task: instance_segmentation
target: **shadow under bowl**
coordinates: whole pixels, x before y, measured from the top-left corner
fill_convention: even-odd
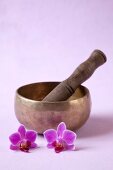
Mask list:
[[[64,101],[52,102],[46,102],[41,100],[61,82],[38,82],[40,83],[36,83],[25,85],[21,87],[16,90],[15,101],[15,113],[18,120],[21,124],[25,125],[26,128],[31,129],[36,131],[40,134],[43,134],[44,131],[50,128],[52,128],[56,129],[57,125],[61,122],[65,122],[68,129],[75,131],[79,128],[85,123],[89,116],[91,109],[91,99],[89,91],[86,87],[80,85],[76,90],[75,92],[68,100]]]

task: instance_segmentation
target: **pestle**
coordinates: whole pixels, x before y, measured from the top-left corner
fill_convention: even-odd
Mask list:
[[[91,77],[91,76],[98,67],[105,63],[107,59],[105,55],[102,51],[98,50],[94,50],[91,54],[89,58],[78,66],[72,74],[67,79],[63,81],[48,94],[43,100],[44,101],[53,102],[60,101],[64,101],[68,99],[75,91],[80,84],[81,84],[89,78]]]

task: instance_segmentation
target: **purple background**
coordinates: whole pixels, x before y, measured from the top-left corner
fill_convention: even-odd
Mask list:
[[[47,169],[52,170],[73,170],[77,169],[82,170],[113,170],[113,88],[113,9],[113,0],[43,0],[0,0],[0,90],[0,142],[0,170],[32,170],[43,170]],[[100,49],[106,53],[108,59],[107,63],[98,69],[94,74],[84,85],[88,87],[91,93],[92,99],[92,109],[90,118],[84,126],[77,132],[78,136],[76,143],[78,151],[74,152],[64,152],[60,154],[55,154],[53,150],[48,150],[45,146],[45,142],[40,136],[37,141],[41,147],[30,154],[26,154],[21,152],[14,152],[9,150],[9,145],[8,136],[18,128],[19,124],[14,113],[14,97],[15,91],[19,86],[33,82],[46,81],[61,81],[70,75],[78,65],[86,59],[95,48]]]

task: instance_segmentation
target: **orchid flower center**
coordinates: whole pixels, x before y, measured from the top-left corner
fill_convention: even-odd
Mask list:
[[[20,146],[20,150],[26,152],[28,152],[31,145],[31,142],[27,140],[25,141],[21,141]]]
[[[64,150],[64,147],[63,143],[59,142],[55,142],[54,146],[55,148],[55,152],[58,153]]]

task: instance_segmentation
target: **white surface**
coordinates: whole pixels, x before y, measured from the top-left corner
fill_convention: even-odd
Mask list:
[[[77,169],[82,170],[113,170],[113,108],[112,104],[113,98],[113,47],[113,0],[104,1],[102,0],[97,1],[83,0],[79,1],[75,0],[42,0],[0,0],[0,81],[0,93],[1,97],[0,104],[1,113],[0,118],[0,170],[31,170],[46,170],[44,169],[55,170],[73,170]],[[74,152],[64,152],[56,155],[53,150],[49,150],[45,147],[45,143],[42,137],[37,138],[40,148],[29,154],[9,150],[9,142],[8,137],[11,133],[15,132],[19,124],[14,115],[14,94],[16,89],[21,85],[39,81],[61,81],[71,74],[75,68],[89,56],[92,51],[97,48],[105,52],[108,58],[107,63],[97,70],[94,74],[91,79],[84,83],[90,90],[92,98],[92,110],[90,118],[84,126],[77,132],[78,136],[76,143],[78,151]]]

